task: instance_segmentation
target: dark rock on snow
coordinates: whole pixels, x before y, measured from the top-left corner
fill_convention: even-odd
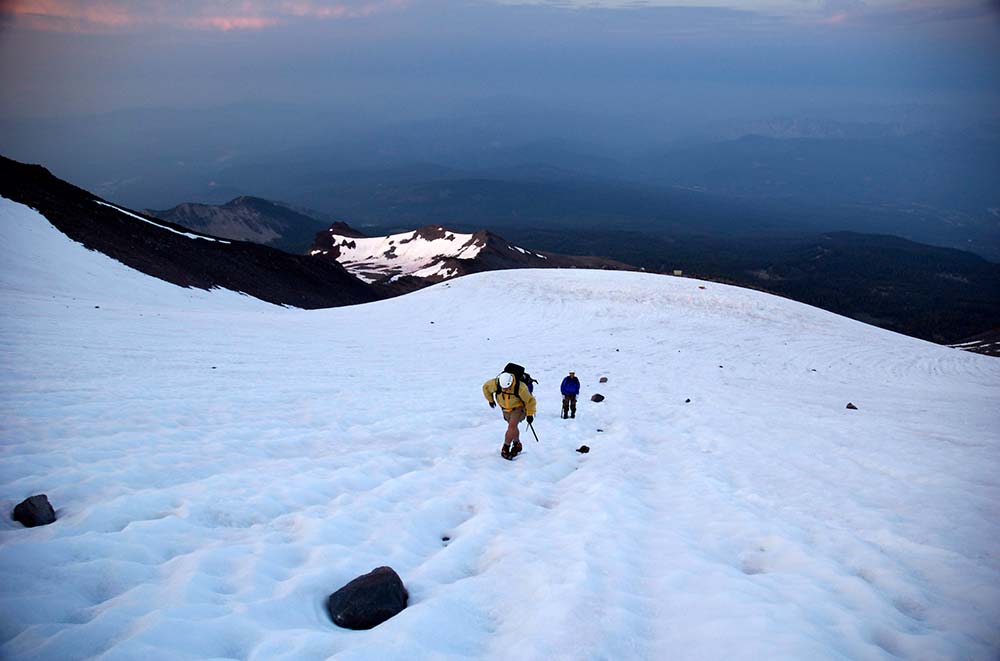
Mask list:
[[[591,401],[596,402],[600,402],[604,400],[605,398],[603,395],[595,393],[591,398]]]
[[[56,518],[54,510],[45,494],[41,494],[32,496],[18,504],[13,511],[13,519],[21,523],[26,527],[33,527],[50,524],[56,521]]]
[[[685,403],[690,403],[691,401],[690,397],[689,399],[688,397],[685,401]]]
[[[849,402],[848,403],[846,406],[847,409],[856,410],[858,410],[858,406],[857,408],[853,403]]]
[[[370,629],[399,613],[407,606],[408,593],[397,573],[390,567],[382,566],[354,579],[329,596],[327,603],[327,610],[334,623],[345,628],[359,630]]]
[[[577,452],[582,453],[589,453],[590,449],[587,445],[581,445],[581,447],[576,450]]]
[[[600,383],[604,383],[608,382],[608,378],[606,377],[601,377],[599,380]]]

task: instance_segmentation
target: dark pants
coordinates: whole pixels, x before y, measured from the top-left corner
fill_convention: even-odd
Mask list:
[[[574,394],[570,395],[564,395],[562,403],[562,417],[566,419],[567,415],[575,418],[576,406],[576,401],[577,395]]]

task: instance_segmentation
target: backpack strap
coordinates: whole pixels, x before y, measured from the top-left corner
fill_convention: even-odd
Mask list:
[[[514,378],[512,386],[512,392],[508,393],[501,388],[498,376],[496,380],[496,395],[498,396],[502,394],[508,398],[513,396],[524,404],[525,404],[524,400],[520,398],[519,391],[519,387],[521,383],[516,374],[511,373]]]

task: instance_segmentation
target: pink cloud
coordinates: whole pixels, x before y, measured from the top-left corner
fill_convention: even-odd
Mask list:
[[[228,31],[243,30],[261,30],[304,19],[338,20],[362,17],[405,5],[405,0],[288,0],[284,1],[250,0],[235,3],[222,0],[209,0],[202,2],[182,2],[166,0],[0,0],[0,17],[14,27],[29,30],[92,33],[162,28]]]
[[[331,18],[353,18],[369,16],[389,8],[401,7],[406,4],[405,0],[393,0],[378,2],[364,2],[360,3],[340,2],[317,2],[305,0],[299,0],[290,2],[286,2],[283,6],[284,11],[293,16],[300,17]]]
[[[190,19],[183,24],[194,29],[216,30],[225,32],[237,30],[260,30],[279,25],[283,22],[279,18],[244,16],[209,16]]]
[[[841,12],[818,20],[817,23],[821,25],[840,25],[845,23],[849,18],[849,14],[845,12]]]
[[[16,25],[26,26],[30,29],[77,32],[82,31],[94,31],[100,29],[119,29],[135,26],[139,20],[129,11],[127,3],[115,2],[92,2],[86,3],[73,0],[10,0],[0,5],[0,13],[13,18]]]
[[[826,11],[825,15],[809,20],[810,24],[824,26],[850,26],[855,28],[884,30],[889,29],[904,29],[919,25],[969,21],[981,21],[989,19],[994,12],[988,3],[981,0],[912,0],[878,4],[862,2],[861,0],[826,0],[825,7]]]

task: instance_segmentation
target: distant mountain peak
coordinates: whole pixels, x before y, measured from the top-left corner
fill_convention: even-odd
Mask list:
[[[599,268],[621,270],[634,270],[632,266],[602,258],[565,256],[539,252],[520,247],[485,229],[470,233],[457,232],[439,224],[426,225],[412,231],[382,236],[366,236],[339,221],[326,231],[318,234],[310,253],[316,258],[334,260],[363,281],[413,289],[470,273],[485,271],[519,268]]]
[[[257,197],[243,195],[236,197],[222,205],[184,203],[167,210],[144,210],[147,214],[175,223],[196,231],[232,239],[262,244],[301,255],[310,244],[316,232],[325,226],[324,222],[272,201]]]
[[[359,238],[365,238],[367,235],[353,228],[345,222],[341,221],[335,221],[327,231],[331,232],[340,236]]]
[[[272,202],[259,198],[245,195],[241,195],[231,200],[224,205],[225,207],[244,206],[244,205],[262,203],[273,204]]]

